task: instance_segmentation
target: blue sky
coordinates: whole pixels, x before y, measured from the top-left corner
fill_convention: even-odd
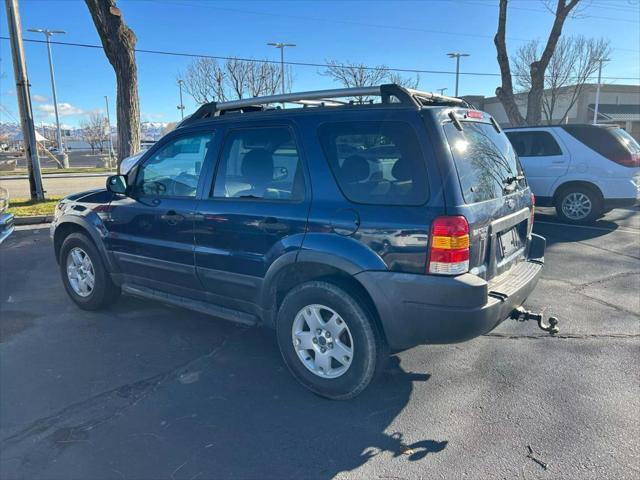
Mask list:
[[[459,51],[471,54],[462,61],[462,72],[498,73],[492,39],[497,23],[497,0],[353,1],[301,1],[133,0],[121,0],[117,3],[138,39],[138,48],[211,55],[279,59],[279,52],[265,43],[276,41],[292,42],[299,46],[286,51],[287,61],[322,63],[328,59],[386,65],[399,68],[451,71],[454,66],[446,52]],[[608,38],[614,50],[603,75],[610,77],[632,77],[636,80],[607,80],[611,83],[640,84],[640,0],[583,0],[585,5],[578,18],[568,19],[563,34]],[[112,118],[115,111],[115,76],[102,50],[54,45],[54,62],[63,124],[75,125],[92,110],[104,111],[104,95],[109,95]],[[179,118],[176,76],[192,60],[184,57],[138,53],[139,89],[143,121],[173,122]],[[101,44],[84,2],[80,0],[20,0],[24,38],[41,39],[43,35],[27,32],[27,28],[48,28],[68,31],[59,40],[78,43]],[[507,43],[511,52],[530,39],[546,39],[552,20],[543,0],[513,0],[510,6]],[[50,123],[53,119],[46,47],[42,44],[25,43],[36,121]],[[4,77],[0,79],[0,121],[13,121],[17,114],[9,41],[0,40],[0,67]],[[294,70],[294,90],[335,87],[329,78],[319,75],[320,68],[296,66]],[[500,77],[462,75],[459,93],[492,95]],[[454,75],[421,74],[420,89],[431,90],[445,87],[453,94]],[[0,10],[0,36],[8,36],[4,6]],[[194,111],[195,104],[185,95],[186,112]]]

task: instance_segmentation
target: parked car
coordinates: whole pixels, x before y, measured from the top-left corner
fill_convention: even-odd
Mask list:
[[[630,134],[617,126],[576,124],[552,126],[525,127],[505,130],[523,165],[530,186],[536,197],[536,203],[541,206],[554,206],[560,218],[569,223],[589,223],[615,208],[635,205],[640,199],[640,146]]]
[[[0,244],[13,232],[14,228],[14,218],[13,214],[5,212],[9,205],[9,195],[7,190],[1,187],[0,188]]]
[[[362,89],[310,92],[205,105],[135,161],[127,174],[108,177],[106,189],[71,195],[60,202],[50,229],[64,287],[73,301],[83,309],[96,310],[112,305],[121,292],[184,307],[250,325],[259,324],[274,328],[283,359],[295,377],[311,391],[332,399],[350,398],[361,392],[381,368],[388,351],[399,351],[416,345],[461,342],[491,331],[532,293],[542,271],[545,239],[532,233],[533,198],[513,148],[495,120],[485,113],[470,109],[462,100],[386,85]],[[380,95],[382,103],[324,106],[324,98]],[[274,109],[267,106],[282,101],[323,99],[321,107]]]

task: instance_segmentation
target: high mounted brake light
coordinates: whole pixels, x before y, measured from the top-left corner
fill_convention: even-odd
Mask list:
[[[465,217],[461,216],[444,216],[435,218],[432,224],[429,258],[427,273],[445,275],[457,275],[469,271],[469,226]]]
[[[467,118],[483,119],[483,114],[481,111],[475,110],[468,110],[466,114]]]

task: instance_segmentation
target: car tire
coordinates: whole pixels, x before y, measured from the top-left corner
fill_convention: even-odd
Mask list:
[[[72,233],[65,238],[60,249],[59,264],[63,284],[70,298],[82,309],[92,311],[102,309],[116,302],[121,292],[119,287],[114,284],[94,243],[85,235],[81,233]]]
[[[561,220],[567,223],[578,224],[586,224],[591,223],[601,216],[603,212],[603,200],[601,194],[594,188],[587,186],[577,185],[563,188],[556,196],[555,207],[557,214]]]
[[[365,302],[359,302],[356,295],[350,294],[347,290],[325,281],[311,281],[295,287],[286,295],[279,309],[276,328],[278,343],[284,362],[295,378],[305,387],[320,396],[335,400],[350,399],[360,394],[383,367],[388,355],[388,348]],[[334,331],[331,346],[323,340],[328,331]],[[311,324],[319,318],[318,328],[312,331]],[[324,355],[321,351],[323,344],[327,347]],[[310,337],[313,343],[308,343]]]

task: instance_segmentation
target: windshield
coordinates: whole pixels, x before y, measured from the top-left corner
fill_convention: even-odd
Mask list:
[[[459,131],[452,122],[444,125],[444,130],[453,156],[464,198],[466,203],[474,203],[494,199],[517,191],[526,188],[526,183],[521,165],[511,144],[504,133],[498,133],[492,125],[478,122],[462,122],[463,130]]]

